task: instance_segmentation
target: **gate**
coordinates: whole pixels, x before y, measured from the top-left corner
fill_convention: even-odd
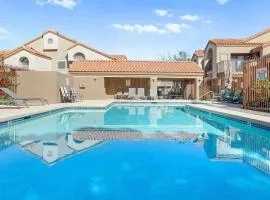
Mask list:
[[[243,104],[244,108],[249,109],[260,111],[270,112],[270,54],[269,54],[261,58],[258,58],[246,61],[244,64],[244,100]]]

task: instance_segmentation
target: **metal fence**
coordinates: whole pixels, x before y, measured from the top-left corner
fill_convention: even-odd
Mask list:
[[[270,54],[267,55],[261,58],[257,58],[250,60],[246,61],[244,64],[244,100],[243,104],[244,108],[253,110],[270,112]]]

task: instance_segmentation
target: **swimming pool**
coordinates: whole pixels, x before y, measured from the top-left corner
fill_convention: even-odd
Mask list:
[[[63,109],[50,113],[44,114],[10,123],[6,126],[0,126],[0,199],[10,200],[21,199],[33,200],[38,199],[115,199],[119,200],[126,199],[158,199],[231,199],[270,199],[270,130],[267,128],[186,107],[185,105],[137,104],[117,104],[105,109]]]

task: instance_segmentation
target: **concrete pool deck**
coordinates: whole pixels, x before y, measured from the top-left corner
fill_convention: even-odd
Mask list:
[[[153,102],[162,103],[184,103],[196,109],[219,114],[258,124],[264,125],[265,126],[270,127],[270,113],[259,112],[255,111],[247,110],[242,109],[239,105],[231,104],[224,104],[208,102],[199,102],[180,100],[157,100],[153,101],[141,100],[115,100],[111,99],[109,100],[95,100],[72,103],[67,103],[53,104],[42,106],[32,106],[28,108],[23,108],[19,109],[15,108],[8,108],[0,106],[0,123],[29,116],[59,109],[64,108],[81,107],[98,108],[102,109],[107,107],[113,103],[149,103]]]

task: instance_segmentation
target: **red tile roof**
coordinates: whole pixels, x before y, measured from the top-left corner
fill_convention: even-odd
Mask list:
[[[4,56],[10,52],[10,50],[0,50],[0,56]]]
[[[212,39],[208,42],[210,42],[216,45],[227,46],[256,46],[264,44],[262,43],[254,43],[246,42],[246,40],[242,39]]]
[[[200,49],[199,49],[195,51],[194,54],[195,55],[198,57],[204,57],[204,50]]]
[[[70,67],[69,71],[74,73],[77,72],[105,73],[128,73],[149,74],[160,74],[195,75],[202,75],[203,73],[202,69],[195,62],[187,61],[130,61],[100,61],[94,60],[96,61],[78,61],[73,63]]]
[[[261,36],[265,34],[270,32],[270,28],[266,29],[253,35],[246,38],[227,38],[219,39],[215,38],[208,41],[216,45],[227,46],[259,46],[264,44],[265,43],[254,42],[250,42],[251,40]]]
[[[117,60],[121,60],[124,61],[128,60],[127,56],[123,55],[110,55]]]
[[[30,47],[24,46],[20,46],[22,47],[19,47],[4,54],[4,58],[7,58],[23,50],[24,50],[30,53],[39,57],[46,58],[44,59],[49,59],[51,60],[52,58],[48,56],[47,55],[40,52]]]

